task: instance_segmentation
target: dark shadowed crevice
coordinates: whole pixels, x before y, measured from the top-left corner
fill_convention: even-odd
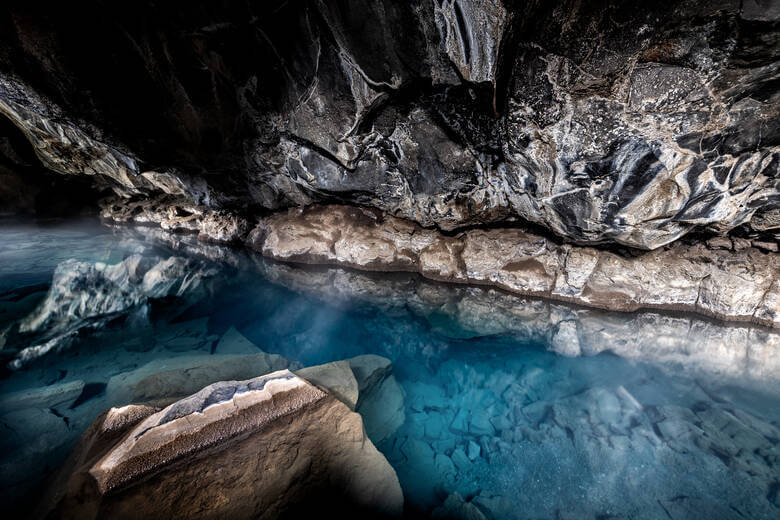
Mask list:
[[[32,146],[23,133],[6,117],[0,115],[0,217],[19,216],[53,217],[93,211],[97,200],[100,196],[100,190],[93,186],[92,178],[84,176],[66,176],[48,170],[37,157]]]

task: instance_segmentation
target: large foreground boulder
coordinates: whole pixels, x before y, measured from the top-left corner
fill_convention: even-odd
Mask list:
[[[292,518],[318,511],[349,516],[399,516],[403,509],[403,497],[395,472],[366,436],[360,416],[339,400],[286,369],[245,381],[221,381],[155,412],[153,408],[132,406],[107,411],[90,427],[69,459],[70,466],[45,502],[41,516],[53,518]]]

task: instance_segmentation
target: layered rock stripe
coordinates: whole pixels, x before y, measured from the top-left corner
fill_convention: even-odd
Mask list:
[[[678,242],[652,251],[631,255],[625,255],[598,248],[563,243],[517,228],[472,229],[451,236],[370,208],[331,205],[292,209],[263,218],[246,236],[236,231],[231,236],[232,242],[240,242],[272,259],[291,262],[340,265],[363,270],[417,272],[430,279],[449,282],[490,285],[518,294],[538,296],[607,310],[632,311],[640,309],[661,309],[689,311],[725,320],[750,322],[775,328],[780,327],[780,256],[745,243],[731,249],[715,244]],[[137,222],[160,225],[165,229],[177,230],[176,224],[155,203],[135,203],[128,206],[111,203],[104,206],[103,217],[118,222]],[[193,219],[184,230],[199,232],[199,237],[209,240],[213,220]],[[246,221],[240,229],[252,228]]]
[[[131,405],[108,410],[88,429],[63,470],[63,476],[55,481],[42,508],[46,514],[64,518],[110,517],[133,518],[139,516],[191,518],[276,518],[297,508],[312,508],[305,499],[312,490],[327,489],[329,494],[322,498],[335,510],[396,517],[402,513],[403,497],[395,472],[366,436],[360,416],[324,389],[285,369],[242,381],[219,381],[160,410],[144,406]],[[386,360],[360,357],[353,360],[360,376],[360,386],[345,361],[346,373],[335,363],[307,368],[308,374],[341,388],[369,388],[382,378]]]

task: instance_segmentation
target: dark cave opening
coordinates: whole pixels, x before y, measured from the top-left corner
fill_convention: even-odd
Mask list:
[[[33,147],[24,134],[10,119],[0,116],[0,217],[18,216],[52,217],[69,216],[96,211],[96,201],[103,193],[94,186],[90,177],[82,176],[66,176],[47,169],[36,155]]]

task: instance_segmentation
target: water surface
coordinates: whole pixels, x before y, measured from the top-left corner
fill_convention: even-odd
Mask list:
[[[0,229],[0,320],[2,364],[0,399],[12,393],[81,381],[86,384],[76,400],[64,406],[0,409],[0,478],[4,495],[22,515],[77,438],[101,410],[137,400],[139,375],[181,370],[262,352],[275,353],[306,366],[372,353],[391,359],[394,375],[358,405],[368,433],[398,473],[410,516],[453,513],[452,504],[490,518],[777,518],[780,514],[778,443],[780,436],[780,342],[776,333],[759,327],[726,325],[693,316],[664,313],[606,313],[509,295],[499,291],[433,283],[412,275],[378,275],[331,268],[307,268],[275,263],[245,253],[150,229],[108,228],[87,220],[46,226],[5,222]]]

